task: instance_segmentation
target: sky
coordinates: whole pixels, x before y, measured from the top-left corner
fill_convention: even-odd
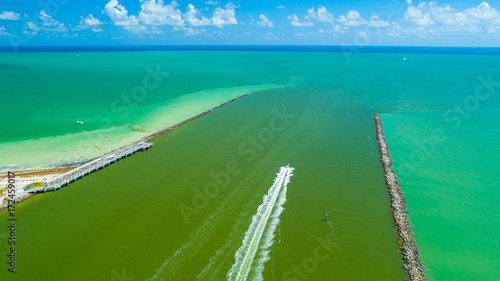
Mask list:
[[[423,2],[412,0],[349,1],[287,0],[234,0],[230,2],[215,0],[31,0],[6,1],[0,2],[0,46],[146,45],[319,45],[390,46],[446,46],[469,47],[500,47],[500,0],[486,2],[469,0],[454,0]]]

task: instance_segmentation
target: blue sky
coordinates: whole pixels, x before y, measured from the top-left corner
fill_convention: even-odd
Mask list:
[[[0,45],[55,45],[140,45],[157,44],[164,45],[207,44],[218,45],[231,44],[244,45],[248,44],[269,45],[348,45],[433,46],[477,46],[500,47],[500,1],[448,0],[444,2],[423,2],[412,0],[352,1],[280,1],[238,0],[229,2],[214,0],[180,0],[174,1],[150,0],[21,0],[17,1],[3,1],[0,5]]]

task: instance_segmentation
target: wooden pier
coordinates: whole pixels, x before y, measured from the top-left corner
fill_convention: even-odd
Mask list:
[[[70,183],[84,177],[89,174],[105,167],[123,158],[125,158],[133,154],[138,151],[143,151],[150,148],[153,144],[148,142],[156,138],[190,122],[206,115],[226,105],[249,95],[249,93],[243,94],[245,95],[240,96],[211,109],[197,115],[175,125],[169,127],[161,131],[152,134],[143,138],[142,141],[118,149],[89,162],[55,178],[50,180],[43,186],[27,190],[23,188],[19,188],[17,195],[16,193],[15,203],[23,201],[38,193],[42,193],[57,190]],[[8,203],[7,202],[0,202],[0,211],[8,207]]]
[[[28,190],[25,192],[32,193],[37,193],[57,190],[70,183],[84,177],[105,167],[110,165],[139,151],[144,151],[150,148],[153,144],[145,141],[141,141],[121,148],[104,155],[90,162],[76,168],[49,181],[43,186]]]

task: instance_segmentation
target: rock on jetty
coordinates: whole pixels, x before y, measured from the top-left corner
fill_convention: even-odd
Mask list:
[[[243,95],[233,99],[209,110],[199,114],[184,121],[173,126],[167,128],[163,130],[150,135],[144,138],[143,137],[143,141],[150,141],[173,130],[173,129],[177,128],[186,124],[202,117],[213,111],[218,109],[228,104],[240,99],[249,95],[249,93]]]
[[[139,145],[140,146],[146,146],[148,149],[152,144],[148,143],[148,142],[179,127],[206,115],[226,105],[249,95],[249,93],[247,93],[222,104],[209,110],[199,114],[173,126],[167,128],[161,131],[152,134],[145,137],[140,141],[120,148],[102,156],[92,160],[83,165],[75,167],[76,168],[59,176],[50,183],[38,189],[46,192],[48,188],[55,190],[60,189],[63,184],[68,184],[76,179],[84,177],[85,175],[103,168],[108,165],[108,162],[114,162],[122,158],[123,151],[125,153],[125,157],[134,153],[132,152],[128,153],[127,151],[132,147]],[[31,190],[25,193],[23,188],[16,198],[15,203],[18,203],[27,199],[34,195],[38,190]],[[8,208],[9,204],[8,202],[0,202],[0,211]],[[102,163],[103,158],[106,163]]]
[[[407,217],[406,202],[401,191],[397,176],[393,169],[392,161],[390,156],[389,151],[384,135],[381,120],[378,114],[373,114],[376,132],[376,137],[379,149],[381,164],[386,182],[391,203],[391,211],[394,223],[397,229],[397,233],[399,237],[398,243],[400,247],[401,254],[403,261],[403,266],[406,273],[406,280],[427,280],[422,262],[413,233],[411,231],[410,223]]]

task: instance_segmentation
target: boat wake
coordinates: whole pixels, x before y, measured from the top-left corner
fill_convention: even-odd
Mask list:
[[[286,200],[287,185],[294,169],[288,166],[286,167],[281,167],[280,171],[275,179],[274,183],[270,188],[267,195],[264,196],[262,204],[258,208],[256,214],[252,217],[252,221],[248,229],[245,234],[242,245],[235,254],[235,262],[227,274],[227,280],[246,280],[252,274],[252,280],[263,280],[262,274],[264,267],[264,263],[269,260],[269,248],[273,245],[274,234],[279,222],[279,217],[283,209],[283,205]]]
[[[203,246],[209,239],[217,225],[216,220],[220,215],[225,206],[234,199],[238,190],[235,188],[226,199],[218,210],[210,215],[210,216],[198,230],[195,234],[191,235],[190,239],[171,256],[166,259],[162,265],[162,266],[156,269],[154,276],[147,279],[147,281],[166,280],[173,280],[179,269],[188,256],[193,257]]]

